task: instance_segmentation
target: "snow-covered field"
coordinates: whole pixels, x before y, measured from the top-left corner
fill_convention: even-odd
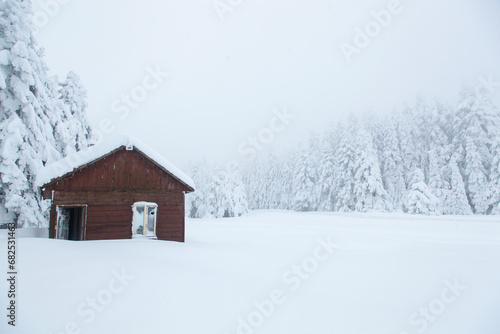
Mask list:
[[[42,239],[18,239],[18,268],[19,272],[17,325],[14,330],[7,324],[3,313],[0,333],[146,333],[205,334],[262,333],[277,334],[408,333],[499,334],[500,330],[500,225],[499,217],[428,217],[388,214],[341,214],[258,211],[240,218],[215,220],[187,220],[186,243],[129,240],[88,242],[77,242]],[[0,248],[6,249],[3,230]]]

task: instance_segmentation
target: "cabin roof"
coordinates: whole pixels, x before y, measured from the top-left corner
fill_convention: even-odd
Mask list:
[[[48,165],[39,170],[35,183],[39,187],[43,188],[55,180],[63,178],[67,175],[72,173],[82,168],[107,156],[121,148],[132,149],[139,151],[157,165],[183,184],[194,190],[195,185],[191,178],[144,143],[132,136],[126,135],[115,136],[96,145],[87,148]]]

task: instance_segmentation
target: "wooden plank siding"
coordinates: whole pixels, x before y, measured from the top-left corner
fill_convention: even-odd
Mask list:
[[[56,206],[87,205],[87,215],[85,231],[85,240],[122,239],[128,239],[132,237],[132,206],[135,202],[144,201],[158,203],[156,235],[161,240],[184,241],[185,214],[184,193],[192,190],[163,170],[145,156],[136,150],[128,151],[123,148],[107,156],[45,186],[42,190],[43,197],[52,200],[49,234],[50,238],[54,238],[57,219]]]

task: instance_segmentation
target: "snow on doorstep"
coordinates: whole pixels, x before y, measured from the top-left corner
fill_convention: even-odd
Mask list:
[[[75,169],[98,159],[103,156],[123,146],[128,148],[133,147],[139,150],[165,169],[171,173],[181,181],[194,189],[195,185],[191,178],[148,146],[133,136],[125,135],[119,135],[111,138],[99,144],[70,155],[39,170],[35,184],[39,187],[45,185],[53,180],[73,171]]]

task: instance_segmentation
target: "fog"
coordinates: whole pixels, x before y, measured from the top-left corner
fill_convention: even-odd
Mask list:
[[[394,1],[272,0],[232,1],[141,0],[104,1],[88,0],[34,0],[35,23],[39,28],[37,39],[46,51],[46,60],[52,72],[63,78],[70,69],[79,74],[88,91],[88,115],[95,129],[105,136],[127,132],[139,138],[170,160],[180,165],[203,156],[222,162],[241,158],[241,146],[267,128],[263,152],[269,149],[281,151],[305,139],[311,130],[320,131],[331,122],[343,119],[351,112],[389,113],[395,107],[420,95],[430,98],[437,96],[449,103],[456,103],[462,84],[476,85],[488,77],[500,82],[500,2],[492,0]],[[290,115],[279,122],[279,113]],[[494,98],[499,102],[498,90]]]

